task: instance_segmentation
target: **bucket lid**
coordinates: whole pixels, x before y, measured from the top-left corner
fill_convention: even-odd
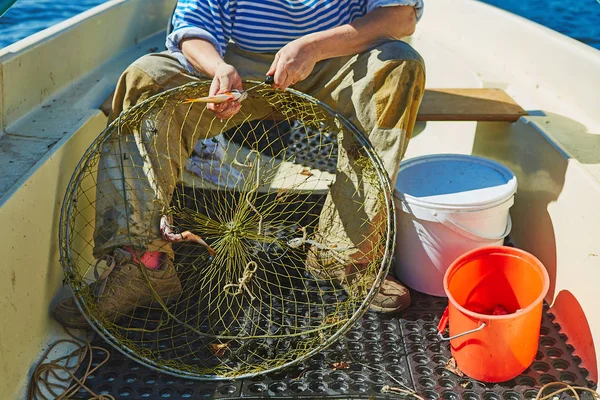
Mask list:
[[[517,189],[517,179],[510,169],[499,163],[485,158],[469,155],[447,154],[421,156],[406,160],[401,163],[395,188],[395,197],[413,205],[429,208],[456,209],[479,209],[488,208],[503,203],[512,197]]]

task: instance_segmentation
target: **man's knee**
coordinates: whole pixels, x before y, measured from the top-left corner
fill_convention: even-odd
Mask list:
[[[380,128],[389,129],[400,129],[405,130],[413,124],[420,101],[423,94],[425,82],[425,73],[423,61],[419,54],[408,44],[400,41],[392,41],[378,47],[376,56],[380,62],[370,63],[376,67],[373,73],[373,85],[377,124]]]
[[[413,62],[424,69],[425,65],[424,60],[418,52],[406,42],[398,40],[392,40],[384,43],[376,47],[377,55],[378,59],[383,62],[390,61],[406,61]]]
[[[114,95],[110,120],[118,115],[123,111],[128,109],[138,104],[151,96],[163,91],[189,82],[194,78],[186,74],[184,69],[175,58],[165,53],[159,53],[144,55],[132,63],[122,74],[117,85]]]
[[[165,52],[162,53],[147,54],[139,58],[130,65],[125,72],[129,75],[134,76],[142,74],[148,77],[152,82],[158,86],[162,86],[166,85],[176,77],[187,74],[182,65],[173,57]]]
[[[370,62],[374,67],[372,72],[374,77],[375,83],[374,88],[376,93],[380,91],[401,91],[406,92],[416,90],[417,92],[422,91],[425,83],[425,70],[424,61],[417,51],[413,49],[410,45],[402,41],[389,41],[378,46],[375,50],[378,62]]]

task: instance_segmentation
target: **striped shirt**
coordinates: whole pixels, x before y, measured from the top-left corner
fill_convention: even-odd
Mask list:
[[[423,13],[423,0],[179,0],[173,18],[173,31],[167,38],[166,47],[191,73],[193,69],[180,51],[180,42],[185,38],[198,38],[206,40],[213,44],[221,56],[224,56],[227,43],[231,40],[242,50],[254,52],[276,52],[289,42],[308,34],[325,30],[349,23],[376,8],[391,6],[414,6],[418,21]]]

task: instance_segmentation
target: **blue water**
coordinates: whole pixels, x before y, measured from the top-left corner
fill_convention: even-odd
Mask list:
[[[600,50],[600,0],[484,0],[488,3],[525,17],[583,42]],[[103,2],[103,0],[18,0],[0,20],[0,48],[4,47],[34,33],[53,25]]]
[[[4,47],[26,37],[91,8],[105,2],[105,0],[17,0],[14,4],[0,19],[0,48]]]
[[[594,47],[600,50],[600,0],[485,0],[484,2],[506,10],[529,19]]]

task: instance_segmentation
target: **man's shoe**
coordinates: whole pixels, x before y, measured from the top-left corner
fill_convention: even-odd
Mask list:
[[[69,296],[60,300],[53,310],[53,316],[62,326],[73,329],[86,329],[90,327],[87,321],[80,312],[79,308],[77,306],[73,297]]]
[[[141,265],[133,262],[131,254],[123,249],[116,249],[112,256],[106,257],[107,267],[102,273],[97,281],[90,287],[95,294],[96,306],[100,317],[111,322],[116,322],[121,316],[128,315],[138,306],[147,306],[159,302],[158,299],[166,303],[178,297],[182,291],[181,284],[171,260],[166,257],[163,261],[161,268],[157,270],[148,269]],[[59,302],[54,311],[54,315],[57,321],[63,325],[70,328],[80,329],[88,327],[87,322],[80,312],[72,298],[66,298]]]
[[[318,280],[322,280],[334,282],[340,285],[350,294],[354,289],[354,285],[360,278],[360,271],[364,271],[368,266],[368,264],[358,265],[356,263],[345,265],[341,264],[342,259],[331,254],[333,251],[325,251],[317,249],[313,246],[309,250],[306,260],[306,269],[310,273]],[[382,313],[395,313],[404,310],[409,306],[411,301],[409,290],[394,278],[387,276],[383,282],[378,292],[373,298],[369,308],[374,311]]]
[[[370,305],[371,310],[382,313],[394,313],[399,312],[408,308],[411,302],[410,293],[408,289],[395,279],[388,275],[383,282],[378,292],[374,297]]]

